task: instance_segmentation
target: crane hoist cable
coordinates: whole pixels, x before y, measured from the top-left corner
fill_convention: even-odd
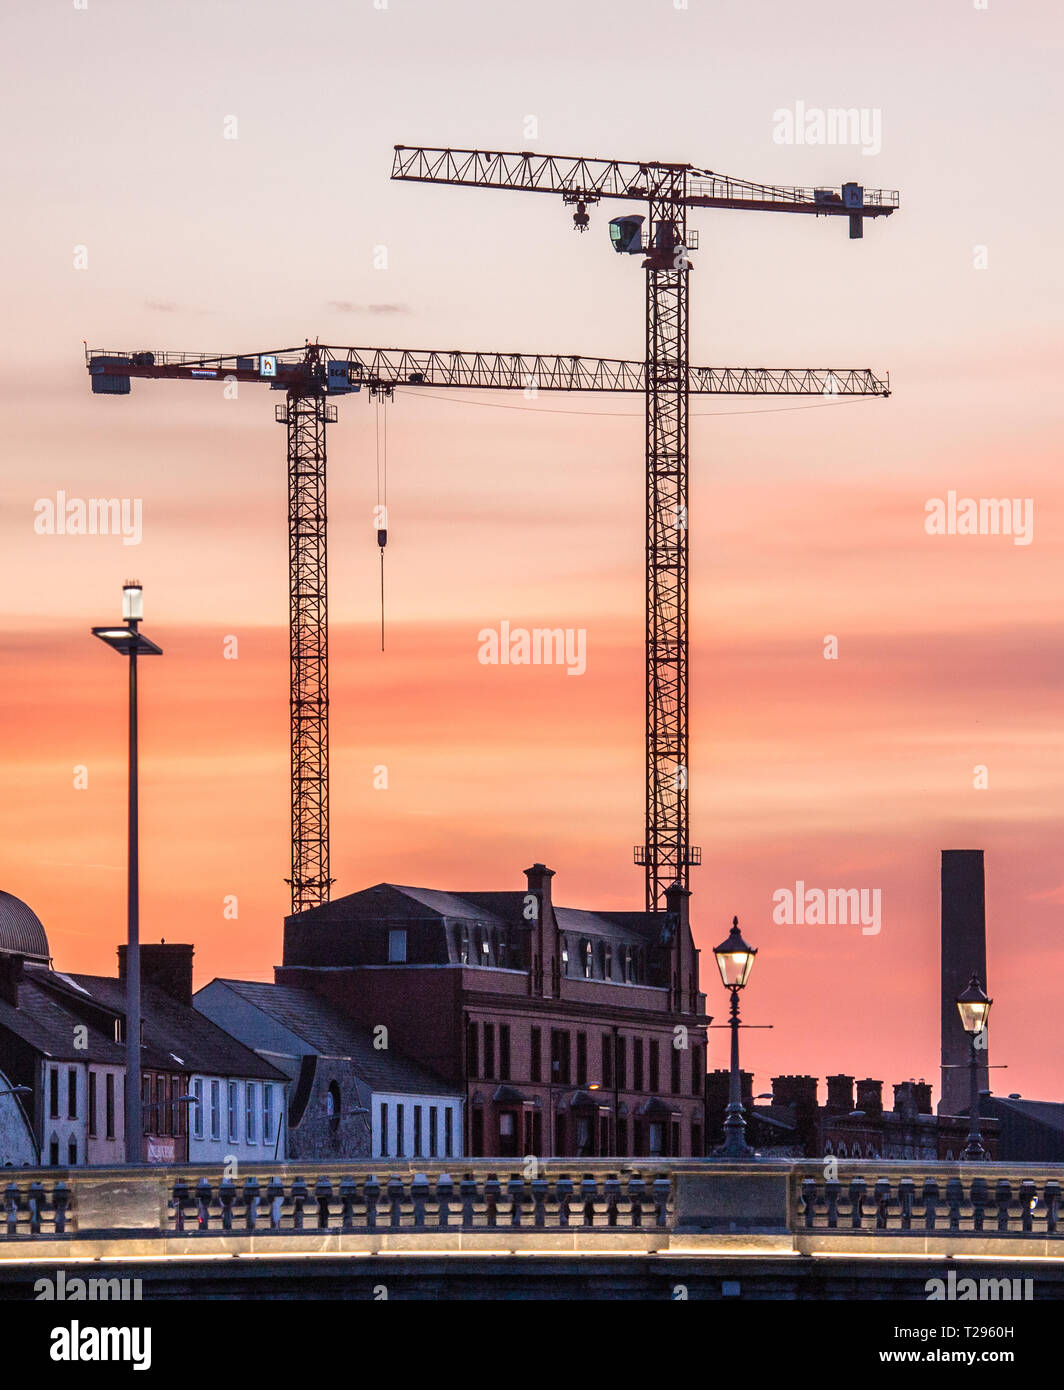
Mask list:
[[[381,651],[385,650],[385,600],[384,577],[384,554],[388,536],[387,525],[387,398],[382,391],[376,395],[376,447],[377,503],[375,515],[377,522],[377,542],[380,549]]]

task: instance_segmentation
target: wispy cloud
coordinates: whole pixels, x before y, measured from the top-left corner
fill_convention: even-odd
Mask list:
[[[328,306],[338,312],[349,314],[367,313],[379,315],[402,314],[410,312],[408,305],[401,303],[373,303],[364,305],[345,300],[331,300]]]

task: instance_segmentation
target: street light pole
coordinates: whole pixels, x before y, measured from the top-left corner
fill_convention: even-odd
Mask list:
[[[139,942],[139,846],[137,676],[137,655],[161,655],[163,650],[138,631],[143,614],[142,588],[137,581],[129,581],[123,587],[123,627],[93,627],[92,634],[129,659],[128,829],[127,872],[127,928],[125,1014],[126,1024],[126,1070],[124,1104],[126,1163],[137,1164],[143,1162],[143,1121],[141,1087],[141,993]]]
[[[973,975],[966,990],[957,998],[956,1002],[964,1029],[969,1034],[970,1044],[969,1060],[970,1080],[969,1130],[967,1143],[961,1155],[962,1159],[973,1161],[984,1161],[988,1155],[981,1138],[980,1119],[979,1070],[983,1064],[977,1054],[986,1049],[987,1027],[989,1013],[992,1002],[987,996],[977,975]]]
[[[728,1159],[747,1159],[755,1156],[755,1152],[745,1141],[746,1122],[742,1101],[741,1073],[739,1059],[739,992],[747,983],[757,952],[742,939],[736,916],[728,937],[713,950],[725,987],[729,989],[731,998],[729,1024],[731,1031],[729,1102],[725,1110],[724,1143],[713,1151],[716,1157]]]

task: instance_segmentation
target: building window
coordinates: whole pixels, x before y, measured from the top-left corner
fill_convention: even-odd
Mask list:
[[[631,983],[633,979],[633,957],[632,948],[629,946],[625,948],[623,963],[623,977],[625,982]]]
[[[482,1063],[483,1067],[482,1076],[488,1079],[493,1079],[495,1074],[495,1029],[493,1024],[485,1023],[483,1027],[484,1042]]]
[[[567,1085],[570,1081],[570,1052],[571,1044],[569,1031],[561,1029],[551,1029],[551,1079],[553,1083]]]
[[[169,1090],[167,1077],[161,1074],[156,1076],[156,1133],[168,1136],[172,1133],[169,1100]]]
[[[649,1042],[649,1088],[652,1093],[656,1093],[659,1087],[659,1041],[652,1038]]]
[[[531,1036],[530,1078],[534,1082],[540,1082],[542,1078],[542,1030],[538,1027],[532,1027]]]
[[[627,1119],[619,1118],[616,1122],[616,1152],[618,1156],[627,1156]]]
[[[60,1113],[59,1090],[59,1068],[54,1066],[49,1069],[49,1118],[59,1118]]]
[[[266,1083],[263,1087],[263,1139],[266,1144],[274,1142],[274,1085]]]
[[[204,1083],[202,1078],[196,1078],[193,1083],[192,1092],[194,1097],[193,1106],[193,1137],[200,1141],[203,1137],[203,1089]]]
[[[561,954],[561,958],[563,969],[563,973],[568,977],[569,971],[569,954],[567,942],[563,937],[563,948]]]
[[[575,1080],[577,1085],[584,1085],[587,1081],[587,1033],[578,1030],[576,1037],[576,1073]]]
[[[90,1069],[88,1076],[88,1111],[87,1120],[89,1137],[95,1138],[97,1134],[97,1107],[98,1103],[97,1088],[97,1073]]]
[[[448,1106],[444,1108],[444,1153],[447,1158],[453,1156],[453,1111],[452,1107]]]
[[[235,1142],[238,1138],[239,1088],[239,1084],[232,1080],[228,1084],[228,1142]]]
[[[602,1033],[601,1038],[602,1060],[602,1084],[607,1088],[612,1088],[614,1084],[613,1073],[613,1060],[612,1037],[610,1033]]]
[[[405,963],[407,959],[407,934],[405,929],[393,929],[389,931],[388,946],[388,963]]]
[[[661,1157],[664,1153],[664,1123],[651,1121],[649,1125],[649,1157]]]
[[[68,1146],[68,1166],[76,1166],[77,1162],[77,1141],[75,1137],[71,1137]]]
[[[644,1088],[644,1044],[641,1038],[633,1039],[633,1089],[641,1093]]]
[[[691,1153],[692,1157],[703,1157],[702,1149],[703,1147],[702,1140],[702,1128],[700,1123],[697,1119],[693,1119],[691,1123]]]
[[[470,942],[468,930],[463,928],[461,933],[460,956],[460,963],[465,964],[470,964]]]
[[[511,1031],[509,1025],[499,1025],[499,1079],[505,1081],[511,1080]]]
[[[516,1113],[512,1110],[507,1110],[500,1113],[499,1118],[499,1152],[501,1156],[514,1157],[517,1153],[517,1132]]]
[[[475,1021],[470,1021],[467,1026],[466,1045],[466,1072],[467,1078],[473,1079],[478,1075],[479,1067],[478,1038],[478,1026]]]
[[[592,942],[586,939],[581,942],[581,965],[584,978],[592,978],[593,970]]]
[[[256,1136],[257,1130],[256,1115],[257,1093],[257,1084],[250,1082],[246,1082],[245,1131],[246,1142],[254,1145],[257,1141]]]
[[[388,1103],[382,1102],[379,1108],[380,1148],[380,1156],[384,1157],[388,1156],[388,1138],[389,1134],[388,1117]]]
[[[105,1131],[107,1139],[115,1139],[115,1073],[108,1072],[105,1076]]]
[[[701,1096],[704,1089],[705,1071],[701,1046],[696,1046],[692,1051],[691,1093],[695,1096]]]
[[[405,1156],[405,1108],[403,1104],[397,1104],[396,1109],[396,1156]]]
[[[615,1040],[615,1057],[616,1085],[618,1089],[627,1089],[627,1072],[626,1039],[622,1036],[618,1035]],[[623,1153],[623,1149],[617,1151]]]
[[[612,979],[612,961],[613,963],[612,946],[609,942],[604,945],[604,955],[603,959],[604,963],[603,974],[605,979],[609,980]]]
[[[58,1166],[59,1162],[59,1143],[58,1138],[53,1135],[50,1141],[49,1148],[49,1164],[52,1166]]]
[[[671,1073],[670,1078],[672,1094],[677,1095],[682,1092],[681,1073],[681,1049],[673,1045],[671,1052]]]
[[[420,1157],[422,1154],[422,1113],[423,1107],[417,1103],[413,1108],[413,1157]]]
[[[429,1157],[436,1157],[438,1152],[438,1106],[429,1106]]]
[[[67,1089],[68,1107],[68,1118],[76,1120],[78,1113],[77,1097],[78,1087],[78,1074],[76,1068],[68,1068],[68,1085]]]
[[[341,1119],[341,1093],[337,1083],[334,1079],[329,1085],[326,1095],[326,1110],[330,1133],[335,1133],[339,1130]]]
[[[215,1141],[220,1140],[220,1081],[211,1079],[210,1086],[210,1138]]]

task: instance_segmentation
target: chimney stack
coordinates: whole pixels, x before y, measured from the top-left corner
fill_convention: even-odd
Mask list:
[[[941,1080],[939,1114],[957,1115],[968,1110],[970,1041],[962,1026],[955,1000],[966,988],[972,975],[977,975],[984,989],[989,994],[987,979],[984,868],[983,850],[948,850],[941,853]],[[988,1074],[985,1065],[979,1069],[979,1090],[988,1090]],[[989,1064],[989,1051],[983,1051],[980,1061]]]
[[[24,957],[20,954],[0,953],[0,1000],[17,1009],[19,998],[19,984],[23,976]]]
[[[141,978],[143,982],[149,983],[160,989],[181,1004],[192,1007],[193,959],[194,948],[191,944],[141,943],[140,948]],[[120,945],[118,949],[119,965],[119,979],[124,980],[126,976],[126,945]]]
[[[856,1109],[864,1111],[868,1117],[879,1117],[883,1114],[882,1091],[882,1080],[864,1079],[856,1081]]]
[[[854,1110],[854,1076],[841,1075],[827,1076],[827,1110],[833,1113],[839,1113],[848,1114]]]
[[[551,899],[551,881],[555,872],[537,861],[525,871],[527,883],[527,897],[535,900],[535,918],[530,920],[529,913],[530,904],[526,899],[525,920],[531,922],[528,989],[530,995],[537,997],[557,997],[561,991],[561,944]]]

